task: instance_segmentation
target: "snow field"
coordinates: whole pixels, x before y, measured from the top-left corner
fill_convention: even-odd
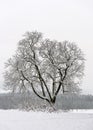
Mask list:
[[[81,111],[75,112],[77,111],[71,112],[61,112],[55,113],[39,112],[31,112],[33,111],[27,112],[15,110],[0,110],[0,130],[93,130],[93,111],[92,109],[90,113],[90,111],[85,113]]]

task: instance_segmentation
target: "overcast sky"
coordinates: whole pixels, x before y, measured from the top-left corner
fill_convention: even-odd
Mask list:
[[[48,37],[52,39],[55,39],[59,41],[70,40],[68,41],[76,42],[82,50],[84,52],[86,60],[85,73],[85,78],[84,76],[82,87],[84,92],[87,92],[93,94],[93,0],[0,0],[0,86],[3,86],[3,77],[2,73],[4,72],[4,62],[14,54],[17,47],[17,45],[18,41],[22,39],[22,35],[27,31],[31,31],[36,30],[43,33],[44,37]]]

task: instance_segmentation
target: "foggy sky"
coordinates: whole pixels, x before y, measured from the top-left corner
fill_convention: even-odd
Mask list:
[[[57,39],[55,40],[61,41],[68,40],[72,42],[76,42],[80,48],[81,48],[85,55],[86,62],[85,71],[85,78],[84,76],[82,87],[84,92],[88,92],[93,94],[93,59],[93,8],[93,0],[0,0],[0,86],[3,86],[3,77],[2,73],[4,72],[4,64],[8,58],[9,58],[14,54],[17,47],[17,45],[18,41],[22,39],[22,35],[27,31],[32,31],[36,30],[43,33],[45,38],[48,37],[52,39]]]

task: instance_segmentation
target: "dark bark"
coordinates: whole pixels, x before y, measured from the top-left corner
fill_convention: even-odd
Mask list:
[[[46,96],[45,91],[43,85],[42,78],[38,67],[35,62],[34,64],[38,74],[41,86],[43,96],[45,97]],[[32,47],[30,43],[30,48],[33,54],[34,63],[36,59],[36,55],[34,50],[33,49],[33,45]],[[33,41],[32,42],[33,44]]]
[[[56,100],[56,96],[54,96],[51,101],[51,103],[55,104]]]
[[[60,82],[58,87],[55,93],[55,96],[58,96],[56,95],[60,92],[59,91],[61,88],[62,83]]]
[[[37,71],[39,78],[42,90],[43,96],[47,96],[45,94],[45,90],[44,90],[42,78],[41,74],[37,65],[35,65],[35,67]]]
[[[53,80],[52,89],[52,95],[54,95],[55,89],[55,82]]]
[[[41,75],[40,71],[37,65],[35,65],[37,71],[41,82],[43,82],[44,85],[46,89],[50,99],[52,99],[50,92],[46,84],[46,83]],[[43,90],[44,94],[45,92],[44,91],[44,87]]]
[[[27,81],[28,81],[31,86],[34,93],[40,98],[44,100],[45,100],[50,103],[50,100],[49,99],[38,94],[33,85],[34,84],[30,82],[25,76],[22,71],[21,71],[23,78]]]

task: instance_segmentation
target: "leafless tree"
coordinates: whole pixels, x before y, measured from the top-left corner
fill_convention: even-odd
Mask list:
[[[18,44],[18,48],[15,55],[10,59],[7,61],[6,66],[6,71],[4,76],[5,80],[5,84],[7,88],[13,90],[13,92],[18,91],[24,91],[32,89],[35,94],[40,98],[49,102],[50,103],[54,104],[56,100],[58,93],[63,92],[61,93],[70,92],[77,92],[81,89],[79,89],[79,84],[83,75],[84,75],[84,56],[81,50],[75,43],[71,43],[67,41],[61,42],[56,41],[52,41],[48,39],[43,39],[41,33],[34,31],[36,32],[27,32],[24,36],[24,37]]]

